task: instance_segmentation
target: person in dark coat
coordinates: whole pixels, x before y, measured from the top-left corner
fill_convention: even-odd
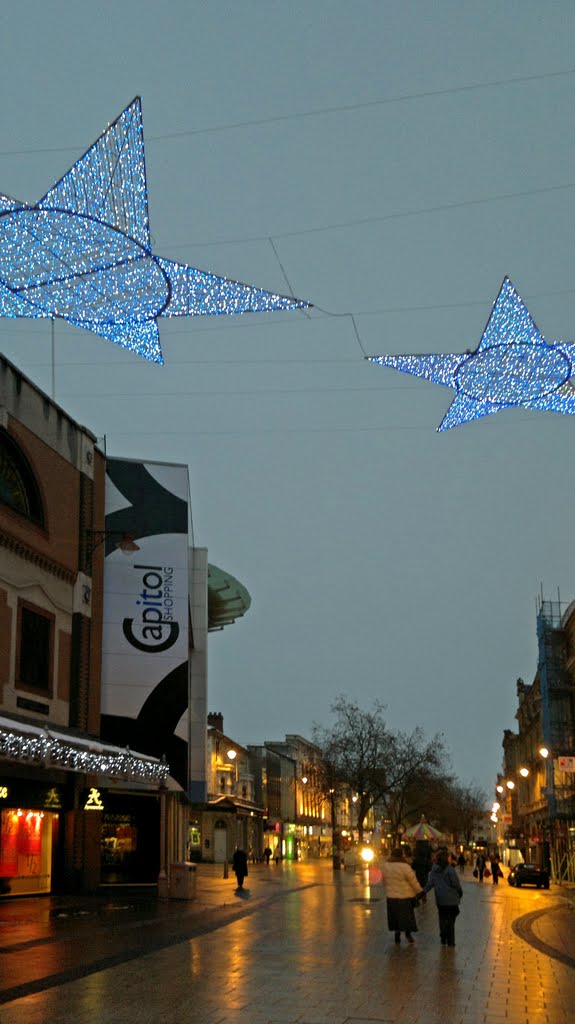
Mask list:
[[[426,884],[432,864],[432,852],[431,847],[428,841],[417,841],[415,853],[412,862],[412,867],[419,882],[421,887]]]
[[[475,870],[477,871],[477,875],[479,882],[483,882],[484,873],[486,868],[486,858],[481,852],[477,857],[475,865]]]
[[[237,879],[237,885],[239,889],[243,888],[244,879],[248,874],[248,859],[245,851],[241,849],[235,849],[232,859],[232,866]]]
[[[429,878],[424,888],[424,893],[434,888],[439,920],[440,938],[442,945],[455,946],[455,936],[454,932],[455,920],[459,913],[459,903],[463,894],[461,884],[457,872],[449,861],[448,853],[441,851],[436,856],[436,860],[429,874]]]
[[[493,884],[497,885],[500,877],[504,877],[500,867],[500,860],[499,855],[493,855],[491,858],[491,866],[492,880]]]

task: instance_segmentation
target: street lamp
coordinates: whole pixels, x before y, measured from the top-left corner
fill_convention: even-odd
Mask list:
[[[124,531],[116,531],[87,529],[85,532],[89,542],[87,552],[88,559],[91,559],[94,552],[108,537],[116,537],[120,539],[113,545],[119,550],[127,556],[140,550],[140,546],[136,543],[132,533]]]
[[[539,755],[545,759],[548,758],[549,754],[549,750],[547,747],[543,746],[539,749]]]

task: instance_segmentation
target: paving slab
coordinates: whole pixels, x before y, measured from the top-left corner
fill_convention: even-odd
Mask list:
[[[433,898],[417,911],[419,928],[413,945],[395,944],[386,927],[385,892],[364,873],[333,872],[330,862],[303,863],[292,865],[254,865],[245,892],[237,895],[233,879],[224,879],[217,868],[198,871],[197,899],[191,903],[126,897],[61,903],[24,900],[0,905],[0,1019],[3,1024],[157,1024],[241,1024],[504,1024],[572,1024],[575,1020],[575,916],[560,890],[553,886],[549,892],[479,884],[464,877],[464,896],[453,949],[440,946]]]

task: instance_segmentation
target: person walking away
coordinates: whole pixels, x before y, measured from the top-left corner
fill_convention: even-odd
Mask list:
[[[475,867],[475,869],[477,872],[478,881],[482,883],[486,866],[486,859],[484,855],[480,853],[477,857]]]
[[[465,857],[463,851],[461,851],[457,859],[458,866],[459,868],[460,874],[464,874],[465,868],[465,862],[466,864]]]
[[[455,920],[459,913],[459,904],[463,894],[461,884],[457,872],[449,861],[448,855],[442,851],[437,854],[436,861],[429,874],[428,881],[424,887],[425,894],[434,888],[439,921],[440,938],[442,945],[455,946]]]
[[[264,850],[264,856],[266,864],[267,865],[269,865],[270,859],[272,854],[272,850],[268,845]]]
[[[245,851],[241,849],[235,849],[232,859],[232,864],[233,870],[236,875],[238,889],[242,889],[245,877],[248,875],[248,859]]]
[[[500,867],[500,859],[498,855],[493,855],[490,860],[491,866],[492,880],[494,885],[497,885],[500,877],[504,877]]]
[[[433,857],[431,847],[428,841],[418,841],[416,844],[415,854],[412,860],[412,867],[419,882],[421,888],[425,885],[433,862]]]
[[[386,896],[388,929],[394,932],[396,944],[401,942],[401,933],[404,932],[409,943],[413,943],[413,932],[418,931],[415,917],[414,906],[416,899],[423,896],[422,887],[419,883],[414,871],[404,858],[401,848],[391,850],[390,858],[384,865],[382,871],[382,878]]]

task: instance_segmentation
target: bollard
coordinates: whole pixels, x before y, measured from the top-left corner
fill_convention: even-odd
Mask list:
[[[224,862],[223,875],[224,879],[228,878],[228,863],[226,859]]]

